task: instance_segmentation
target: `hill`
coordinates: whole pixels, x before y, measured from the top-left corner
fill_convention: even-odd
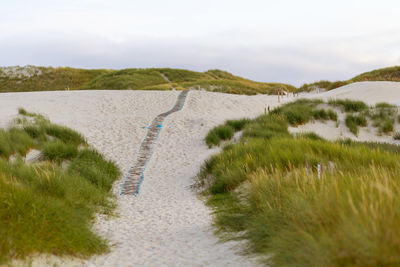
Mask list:
[[[348,80],[342,81],[338,81],[332,82],[325,80],[320,81],[308,84],[305,84],[298,89],[301,91],[310,91],[318,88],[323,89],[330,90],[352,83],[356,82],[369,81],[393,81],[400,82],[400,66],[395,66],[393,67],[385,68],[374,70],[369,72],[363,73]]]
[[[80,69],[65,67],[57,67],[59,68],[30,66],[22,67],[6,67],[0,68],[0,92],[11,92],[61,90],[65,90],[69,87],[71,90],[90,89],[112,89],[121,90],[125,89],[140,90],[172,90],[173,87],[178,90],[191,89],[202,89],[210,91],[238,94],[245,94],[249,95],[260,94],[277,94],[280,89],[287,91],[293,91],[297,89],[289,84],[257,82],[237,76],[227,72],[219,70],[211,70],[204,72],[199,72],[181,69],[160,68],[138,69],[109,70],[103,69]]]

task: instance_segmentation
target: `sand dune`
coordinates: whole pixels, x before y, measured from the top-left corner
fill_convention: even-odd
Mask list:
[[[339,98],[343,99],[347,98],[362,101],[368,104],[373,104],[381,102],[388,102],[392,104],[400,105],[400,82],[395,82],[379,81],[377,82],[359,82],[350,84],[330,91],[314,94],[308,95],[304,94],[305,97],[316,98],[328,99],[333,98]]]
[[[118,194],[124,177],[115,183],[113,191],[117,197],[119,217],[111,219],[98,218],[94,228],[113,244],[111,253],[94,257],[85,261],[68,261],[53,258],[38,258],[33,265],[38,265],[54,263],[91,266],[245,266],[257,265],[256,259],[240,255],[240,248],[243,244],[236,242],[220,243],[213,233],[210,211],[189,187],[204,160],[219,149],[208,149],[203,140],[209,130],[227,119],[256,116],[262,113],[267,106],[273,107],[278,105],[277,97],[261,95],[253,96],[233,95],[209,92],[191,91],[182,110],[166,118],[151,160],[147,168],[139,197]],[[61,92],[9,93],[0,95],[0,126],[5,126],[17,113],[17,107],[23,107],[29,111],[42,113],[54,122],[68,126],[84,134],[88,141],[108,158],[114,160],[126,175],[130,166],[134,163],[140,143],[146,134],[146,129],[142,126],[148,126],[156,115],[170,109],[173,105],[179,92],[162,91],[72,91]],[[350,98],[362,100],[370,104],[383,101],[400,104],[400,83],[377,82],[352,84],[329,92],[303,95],[312,98]],[[294,97],[284,97],[281,102],[292,101]],[[316,128],[325,129],[325,124],[316,124]]]

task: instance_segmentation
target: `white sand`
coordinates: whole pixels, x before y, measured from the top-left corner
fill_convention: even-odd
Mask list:
[[[371,105],[381,102],[385,102],[400,106],[400,82],[359,82],[351,84],[329,91],[320,93],[308,94],[303,94],[302,97],[311,98],[318,98],[326,100],[333,99],[347,99],[359,100]],[[318,121],[313,123],[309,123],[296,127],[289,127],[289,131],[293,133],[315,132],[322,137],[331,140],[349,138],[354,140],[363,141],[385,142],[400,145],[400,141],[394,139],[389,135],[378,135],[378,130],[369,123],[368,127],[360,127],[358,136],[357,137],[345,126],[345,114],[338,109],[334,110],[338,113],[339,125],[332,121],[322,122]],[[400,126],[396,121],[394,131],[400,131]]]
[[[205,159],[219,149],[208,149],[203,140],[209,129],[230,118],[253,117],[262,113],[268,105],[272,107],[278,104],[276,96],[241,96],[207,92],[191,91],[182,110],[167,117],[156,145],[153,156],[147,168],[139,197],[118,195],[123,178],[115,183],[113,190],[118,197],[118,209],[119,217],[109,220],[100,217],[94,228],[114,245],[111,253],[95,257],[86,261],[54,261],[62,265],[67,264],[98,266],[232,266],[257,265],[256,260],[240,255],[239,242],[220,243],[213,233],[210,211],[189,187]],[[65,91],[59,92],[10,93],[0,94],[0,126],[6,126],[8,121],[16,116],[18,107],[22,107],[31,112],[38,112],[47,116],[53,122],[65,125],[81,132],[94,147],[118,164],[125,175],[135,160],[139,146],[146,133],[142,126],[148,126],[156,115],[170,109],[175,102],[179,92],[137,91]],[[32,265],[52,264],[55,258],[37,257]]]
[[[376,103],[383,102],[387,102],[393,104],[400,105],[400,82],[388,82],[384,81],[382,82],[362,82],[354,83],[332,90],[320,93],[313,94],[305,97],[315,98],[319,98],[327,100],[330,99],[343,99],[347,98],[355,100],[359,100],[371,105]]]
[[[33,262],[34,267],[55,262],[61,265],[70,264],[92,266],[246,266],[257,265],[256,259],[240,255],[241,242],[220,243],[213,233],[210,211],[189,187],[203,162],[208,157],[219,149],[208,149],[203,140],[208,130],[228,119],[255,116],[261,114],[268,105],[272,107],[278,105],[276,96],[242,96],[207,92],[191,91],[188,96],[185,106],[182,110],[167,117],[154,150],[153,156],[147,168],[139,197],[125,196],[118,195],[123,178],[116,182],[113,191],[118,197],[118,209],[119,217],[109,220],[100,217],[95,225],[95,229],[114,244],[111,253],[94,257],[86,261],[65,261],[51,257],[44,260],[42,256]],[[47,115],[51,121],[71,127],[82,133],[90,143],[107,157],[115,161],[125,174],[134,162],[140,144],[147,131],[141,127],[149,125],[153,118],[160,113],[169,110],[173,105],[179,92],[139,91],[73,91],[65,92],[8,93],[0,95],[0,127],[4,125],[17,114],[17,107]],[[383,102],[400,103],[400,87],[398,83],[359,83],[327,92],[306,97],[329,98],[335,97],[360,99],[368,103]],[[317,124],[319,129],[325,129],[327,125]],[[285,97],[282,102],[294,99]]]

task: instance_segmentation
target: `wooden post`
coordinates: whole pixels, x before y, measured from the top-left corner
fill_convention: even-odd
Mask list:
[[[278,91],[278,103],[280,103],[280,88]]]
[[[318,179],[321,179],[321,164],[319,164],[317,165],[318,171]]]

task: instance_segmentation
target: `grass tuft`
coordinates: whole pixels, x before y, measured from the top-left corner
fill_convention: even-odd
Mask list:
[[[46,143],[45,143],[42,149],[42,154],[45,159],[53,161],[61,162],[64,160],[69,160],[76,157],[78,153],[78,149],[75,145],[71,144],[66,144],[62,142],[56,141],[51,141]]]
[[[349,114],[346,116],[345,123],[346,125],[353,134],[357,136],[358,134],[358,127],[360,126],[364,127],[367,126],[367,120],[365,116],[361,115],[353,115]]]
[[[232,138],[235,132],[240,131],[248,124],[250,120],[246,118],[242,118],[244,119],[232,120],[227,120],[224,125],[217,126],[210,130],[205,139],[206,144],[211,148],[212,146],[216,146],[220,144],[220,142],[224,140],[228,140]]]
[[[343,107],[346,112],[359,112],[368,109],[368,107],[365,103],[361,101],[357,101],[348,99],[343,100],[341,99],[332,99],[328,101],[328,104],[335,106],[339,106]]]
[[[111,214],[115,204],[111,196],[110,191],[112,184],[120,175],[119,169],[111,162],[104,159],[101,154],[87,147],[81,135],[68,128],[52,124],[41,115],[27,112],[20,109],[21,118],[15,121],[16,125],[6,130],[0,129],[0,265],[6,264],[13,259],[23,259],[28,256],[40,253],[86,257],[108,251],[107,242],[92,231],[92,225],[95,213]],[[41,158],[50,161],[41,161],[29,164],[21,160],[31,148],[38,149],[43,154]],[[9,160],[10,155],[15,155],[17,160]],[[59,164],[70,160],[69,165]],[[53,137],[50,142],[47,134]],[[80,152],[77,147],[84,147]]]

